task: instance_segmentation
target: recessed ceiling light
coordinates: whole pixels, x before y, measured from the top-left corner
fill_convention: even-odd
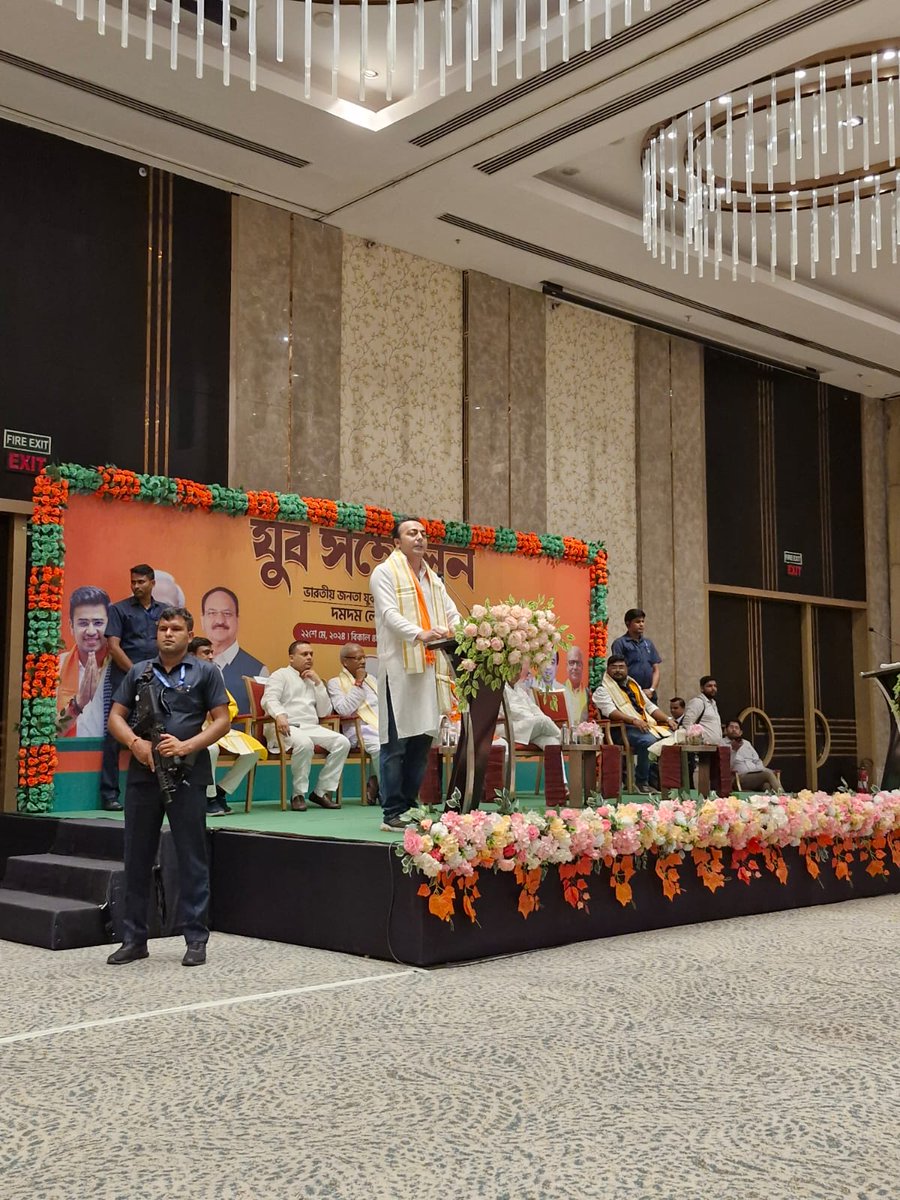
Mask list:
[[[333,22],[333,15],[331,11],[321,11],[314,14],[312,19],[314,24],[319,27],[330,27]]]
[[[668,173],[673,176],[676,172],[676,167],[672,166],[668,168]]]
[[[893,49],[887,49],[883,54],[883,59],[887,61],[891,61],[897,57],[897,51]]]
[[[797,189],[793,189],[788,192],[791,197],[795,197],[799,195],[799,190]]]
[[[871,183],[875,181],[875,176],[872,174],[867,174],[864,178],[864,182]]]
[[[677,130],[673,129],[669,129],[667,136],[671,141],[677,138]]]
[[[568,166],[561,169],[560,173],[564,176],[570,177],[579,174],[580,169],[576,167],[572,166]]]
[[[718,99],[719,103],[726,106],[732,103],[731,97],[727,95],[721,95]]]
[[[863,117],[860,115],[856,115],[840,122],[841,126],[857,127],[863,124]]]
[[[364,71],[364,77],[368,79],[372,79],[377,78],[379,73],[375,70],[371,68]]]
[[[806,76],[806,71],[803,69],[797,69],[795,72],[795,78],[803,80]]]

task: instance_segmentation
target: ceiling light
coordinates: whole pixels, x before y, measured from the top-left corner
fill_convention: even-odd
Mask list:
[[[887,162],[898,157],[894,114],[893,71],[871,69],[876,59],[900,57],[900,48],[886,51],[882,44],[826,53],[817,64],[795,65],[746,85],[730,95],[714,96],[684,112],[671,114],[646,133],[641,152],[643,183],[643,233],[646,249],[665,267],[682,266],[686,275],[694,264],[701,278],[707,265],[717,281],[724,265],[735,280],[743,262],[752,283],[762,271],[774,281],[779,268],[796,280],[798,267],[814,279],[829,269],[833,276],[846,264],[856,272],[861,255],[872,269],[899,261],[900,223],[894,219],[894,206],[900,203],[900,172],[877,168],[868,161],[877,126],[871,125],[881,112],[881,140],[887,140]],[[683,162],[663,150],[664,139],[683,122],[687,142],[684,178],[672,186]],[[884,94],[878,88],[886,89],[891,101],[888,121],[884,120]],[[757,119],[736,121],[733,113],[751,110]],[[889,220],[884,221],[882,197],[887,197]],[[695,119],[702,105],[706,114],[704,121]],[[862,126],[856,146],[853,131]],[[850,238],[840,233],[849,224]]]
[[[363,72],[365,79],[373,79],[377,78],[379,74],[376,70],[369,68]]]
[[[491,87],[507,87],[514,68],[500,57],[504,47],[503,21],[494,20],[503,0],[495,0],[486,26],[480,39],[468,37],[463,45],[463,25],[477,16],[476,0],[452,0],[440,9],[448,21],[426,20],[422,0],[375,0],[361,6],[358,0],[332,0],[331,11],[312,12],[314,0],[288,5],[281,0],[232,0],[232,20],[246,21],[246,44],[221,41],[222,0],[207,0],[207,21],[198,23],[197,13],[204,10],[197,0],[160,4],[155,0],[130,6],[143,11],[130,14],[127,0],[114,5],[101,0],[94,6],[99,34],[106,35],[108,8],[118,8],[122,48],[146,40],[145,57],[165,56],[173,70],[190,58],[200,80],[204,75],[205,52],[221,46],[221,72],[209,70],[226,84],[246,73],[251,92],[269,89],[259,86],[260,73],[286,61],[286,41],[290,38],[292,58],[302,64],[303,99],[311,100],[315,73],[317,92],[329,78],[331,98],[365,102],[366,80],[375,76],[365,69],[372,61],[385,61],[383,97],[389,102],[415,95],[421,87],[438,82],[440,97],[453,85],[469,91],[482,80],[478,68],[489,59]],[[549,25],[544,4],[542,21],[536,6],[520,1],[516,34],[515,77],[529,79],[556,67],[556,54],[548,54],[548,45],[561,35],[563,47],[576,35],[585,52],[647,18],[653,0],[616,5],[615,20],[611,0],[605,0],[606,22],[571,21],[569,4],[560,6],[558,20]],[[78,0],[72,7],[78,20],[85,22],[85,0]],[[333,37],[326,40],[315,34],[311,26],[333,28]],[[540,55],[523,57],[522,46],[539,43]],[[455,40],[459,41],[452,70],[448,71],[447,58]],[[290,11],[304,13],[298,27],[291,25]],[[153,13],[153,26],[148,30],[144,12]],[[341,43],[341,25],[351,30]],[[325,100],[328,94],[316,96],[317,103]],[[221,14],[217,25],[212,10]],[[414,26],[417,37],[407,36]]]
[[[669,130],[667,135],[668,139],[673,140],[677,139],[677,130],[673,128]]]
[[[564,176],[570,177],[579,174],[579,168],[572,166],[568,166],[561,169],[560,173]]]
[[[889,49],[884,52],[883,57],[884,61],[891,61],[897,57],[897,51],[893,49]]]

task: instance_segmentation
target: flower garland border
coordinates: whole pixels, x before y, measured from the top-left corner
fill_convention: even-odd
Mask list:
[[[188,511],[201,511],[284,521],[301,521],[320,526],[385,536],[391,533],[396,515],[391,509],[271,491],[252,491],[130,471],[111,465],[90,468],[70,463],[51,465],[35,478],[30,536],[30,569],[27,596],[26,654],[23,675],[17,801],[19,811],[33,813],[50,812],[53,801],[53,777],[56,767],[56,697],[59,681],[61,610],[65,562],[64,520],[70,494],[95,495],[112,500],[160,504]],[[506,553],[575,563],[590,568],[589,686],[592,691],[599,684],[607,649],[608,560],[604,543],[497,527],[423,518],[430,541],[463,548],[483,547]]]

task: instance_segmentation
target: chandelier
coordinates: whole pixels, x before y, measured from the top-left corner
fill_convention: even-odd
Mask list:
[[[832,54],[800,63],[740,90],[708,101],[649,131],[642,148],[644,244],[661,264],[703,277],[709,267],[717,280],[724,268],[736,281],[740,264],[748,265],[751,281],[763,268],[773,281],[780,266],[796,279],[798,266],[814,279],[819,271],[857,270],[859,262],[874,268],[887,257],[896,265],[900,230],[900,174],[896,168],[900,116],[900,39]]]
[[[182,51],[193,58],[198,79],[204,75],[206,50],[214,49],[224,85],[230,84],[232,61],[246,61],[250,91],[255,91],[261,66],[294,69],[308,101],[315,92],[336,99],[366,101],[368,92],[388,102],[418,94],[420,88],[437,80],[439,97],[447,94],[448,76],[464,68],[464,90],[471,91],[483,63],[489,59],[491,85],[497,87],[501,68],[515,60],[515,79],[523,79],[525,54],[539,50],[539,72],[549,69],[548,44],[558,40],[562,62],[613,35],[616,25],[629,27],[651,10],[651,0],[553,0],[553,13],[548,0],[143,0],[91,0],[92,15],[86,14],[86,0],[73,0],[78,20],[96,19],[98,33],[105,36],[108,24],[118,28],[123,48],[132,37],[143,38],[146,59],[152,59],[159,40],[167,41],[171,68],[176,70]],[[193,45],[178,45],[186,37]]]

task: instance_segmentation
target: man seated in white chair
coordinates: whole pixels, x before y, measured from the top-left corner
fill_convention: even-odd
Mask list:
[[[293,641],[288,649],[290,665],[274,671],[266,681],[262,699],[262,708],[275,722],[276,728],[291,751],[292,783],[291,808],[296,811],[307,811],[307,799],[322,808],[337,809],[340,805],[331,795],[338,788],[350,746],[348,738],[335,730],[321,726],[318,721],[332,712],[332,704],[325,686],[313,669],[313,648],[307,641]],[[316,744],[328,754],[317,779],[317,791],[307,794],[313,755]],[[269,737],[269,750],[278,753],[278,743],[273,732]]]
[[[365,751],[371,764],[371,774],[367,781],[368,801],[373,804],[378,802],[379,796],[378,782],[380,742],[379,738],[377,681],[368,673],[365,653],[357,643],[347,643],[340,650],[341,671],[339,675],[328,680],[327,687],[328,695],[334,711],[344,719],[358,716]],[[342,721],[342,731],[349,740],[351,749],[357,749],[357,733],[355,721]]]
[[[218,741],[207,748],[210,757],[213,783],[207,787],[207,816],[230,814],[232,810],[228,804],[229,799],[258,762],[267,758],[267,750],[260,742],[240,730],[232,729]],[[188,646],[188,653],[204,661],[213,662],[214,649],[209,638],[199,636],[192,639]],[[236,756],[237,760],[217,784],[216,773],[219,754],[221,750]],[[231,693],[227,692],[229,707],[229,718],[233,723],[239,712],[238,705]]]

